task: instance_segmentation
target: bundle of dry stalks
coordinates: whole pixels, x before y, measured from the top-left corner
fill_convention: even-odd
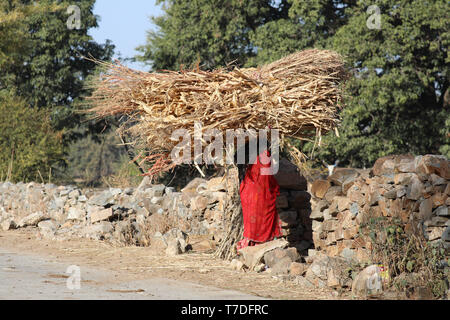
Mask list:
[[[226,130],[239,128],[256,130],[268,128],[278,129],[281,135],[302,139],[310,139],[321,135],[335,128],[339,120],[337,113],[340,108],[341,96],[340,82],[346,78],[342,59],[336,52],[312,49],[298,52],[260,68],[206,71],[196,70],[166,71],[159,73],[148,73],[133,70],[119,64],[102,63],[105,68],[104,74],[92,84],[95,90],[90,99],[94,106],[91,110],[99,117],[118,115],[125,115],[127,120],[122,129],[131,133],[151,151],[152,157],[144,159],[154,164],[148,174],[153,175],[169,169],[177,165],[168,158],[171,151],[179,142],[170,139],[176,129],[186,129],[193,138],[195,122],[201,122],[203,131],[210,129]]]

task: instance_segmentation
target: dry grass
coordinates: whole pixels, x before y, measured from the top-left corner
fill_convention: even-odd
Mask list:
[[[94,92],[90,99],[94,106],[90,111],[100,118],[117,115],[124,116],[127,120],[121,129],[132,134],[152,155],[144,159],[153,164],[148,174],[153,175],[170,169],[177,165],[169,157],[169,152],[180,142],[171,140],[172,133],[178,129],[185,129],[194,137],[194,122],[201,122],[203,134],[208,129],[217,129],[223,132],[228,129],[278,129],[281,135],[302,139],[319,137],[339,124],[338,111],[341,107],[341,90],[339,84],[347,77],[341,56],[332,51],[312,49],[298,52],[260,68],[206,71],[196,70],[166,71],[159,73],[147,73],[133,70],[119,64],[98,62],[105,67],[102,76],[92,83]]]

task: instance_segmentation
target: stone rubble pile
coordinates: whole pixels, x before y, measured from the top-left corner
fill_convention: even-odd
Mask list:
[[[389,156],[378,159],[371,171],[351,169],[338,169],[326,179],[314,181],[311,186],[312,223],[313,237],[315,249],[331,257],[339,256],[354,259],[360,262],[369,261],[371,245],[370,240],[359,232],[361,225],[372,218],[385,217],[389,219],[397,218],[405,227],[406,232],[418,234],[422,233],[426,239],[433,242],[440,241],[448,248],[450,247],[450,217],[448,209],[450,205],[450,169],[449,162],[444,156],[427,155],[423,156]]]
[[[360,227],[370,218],[384,217],[389,220],[395,218],[403,224],[405,231],[416,234],[423,234],[429,242],[441,242],[448,250],[450,246],[450,218],[448,210],[450,203],[450,168],[448,160],[443,156],[426,155],[424,156],[391,156],[380,158],[370,170],[338,168],[329,177],[313,181],[309,186],[311,197],[304,197],[311,203],[312,211],[302,209],[304,225],[311,225],[314,249],[309,249],[306,255],[291,247],[287,241],[281,239],[240,250],[240,257],[231,262],[231,268],[237,270],[247,269],[259,272],[267,272],[283,279],[291,280],[304,287],[332,288],[336,290],[351,289],[354,297],[376,296],[381,294],[389,280],[384,272],[384,267],[373,263],[370,258],[371,242],[360,232]],[[307,205],[305,200],[302,205]]]
[[[0,183],[0,225],[3,230],[28,227],[37,227],[41,236],[46,239],[59,240],[80,237],[102,240],[109,240],[131,245],[149,246],[153,244],[166,248],[179,247],[179,250],[167,250],[168,254],[184,252],[188,246],[187,241],[187,234],[197,235],[210,234],[220,238],[222,211],[226,197],[225,186],[216,178],[209,180],[195,180],[180,192],[163,185],[152,185],[145,178],[138,188],[113,188],[102,190],[80,189],[74,186],[57,186],[52,184],[22,183],[13,184],[8,182]]]
[[[102,190],[82,189],[72,186],[57,186],[52,184],[24,183],[13,184],[8,182],[0,183],[0,225],[3,230],[28,227],[37,227],[42,238],[58,240],[81,237],[99,240],[109,240],[127,245],[152,246],[166,251],[168,255],[183,253],[189,248],[189,235],[208,235],[216,243],[220,241],[224,234],[224,211],[230,188],[230,179],[225,177],[218,177],[207,180],[196,177],[178,193],[171,187],[150,184],[146,177],[138,188],[111,188]],[[307,218],[310,214],[309,195],[306,191],[306,181],[299,173],[297,167],[283,159],[277,177],[281,188],[281,194],[277,200],[284,235],[292,246],[296,246],[298,250],[305,251],[312,246],[312,230]]]

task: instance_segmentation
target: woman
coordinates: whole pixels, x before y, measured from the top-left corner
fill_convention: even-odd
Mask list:
[[[243,215],[244,227],[243,239],[237,243],[237,250],[260,243],[270,241],[281,236],[281,226],[276,207],[276,199],[279,194],[279,186],[273,175],[262,174],[263,169],[267,170],[271,167],[269,151],[266,150],[256,157],[256,162],[247,167],[244,178],[240,186],[240,195]]]

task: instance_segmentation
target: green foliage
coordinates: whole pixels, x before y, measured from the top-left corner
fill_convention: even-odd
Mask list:
[[[68,152],[67,167],[62,174],[61,172],[62,177],[69,181],[73,180],[80,185],[95,186],[107,185],[112,176],[118,173],[127,170],[124,164],[125,158],[127,158],[124,147],[120,145],[121,142],[114,130],[94,137],[89,135],[71,144]]]
[[[450,25],[448,17],[449,3],[445,1],[377,1],[381,11],[381,30],[366,28],[367,15],[365,10],[370,3],[362,0],[351,11],[348,23],[337,31],[333,39],[333,48],[344,55],[350,67],[354,68],[354,76],[346,86],[346,107],[342,113],[343,119],[340,138],[331,135],[325,140],[328,146],[321,155],[329,154],[342,160],[342,164],[356,166],[371,165],[378,157],[394,153],[410,153],[415,154],[438,153],[444,137],[440,132],[449,116],[449,110],[443,108],[442,93],[447,90],[450,80],[447,49],[450,43]]]
[[[372,218],[361,223],[359,232],[361,237],[368,237],[372,244],[372,261],[388,266],[390,276],[393,280],[392,285],[403,292],[409,288],[427,287],[433,294],[436,298],[440,298],[445,297],[448,289],[448,285],[449,267],[445,267],[446,255],[445,250],[441,243],[435,243],[427,242],[423,237],[407,233],[405,229],[405,224],[398,219],[390,219],[383,217],[378,218]]]
[[[88,34],[89,29],[97,26],[97,17],[92,12],[95,0],[62,1],[52,0],[33,1],[27,0],[0,0],[0,83],[0,90],[7,91],[8,105],[3,105],[4,99],[0,108],[9,108],[12,102],[18,101],[17,110],[29,109],[30,123],[17,118],[20,124],[16,132],[17,136],[11,137],[8,148],[2,148],[0,154],[0,168],[8,167],[11,156],[12,140],[16,141],[16,145],[22,143],[27,144],[27,135],[42,135],[51,140],[57,140],[58,144],[41,143],[42,150],[34,150],[34,155],[28,157],[40,159],[36,154],[51,155],[49,161],[58,156],[58,164],[53,172],[53,179],[68,176],[62,174],[65,164],[74,162],[64,160],[69,144],[79,138],[91,133],[95,139],[99,132],[109,128],[105,122],[86,121],[85,116],[78,110],[86,108],[83,97],[89,94],[89,89],[85,86],[86,80],[100,72],[95,63],[84,59],[83,56],[93,57],[101,60],[109,60],[113,52],[113,47],[110,43],[98,44]],[[33,179],[36,171],[30,162],[23,160],[23,169],[27,174],[18,172],[20,163],[17,157],[15,163],[14,179]],[[80,9],[81,29],[69,29],[67,23],[70,15],[66,12],[69,5],[77,5]],[[32,121],[36,116],[45,119],[45,126],[39,127]],[[47,174],[40,165],[36,164],[42,174]],[[53,133],[56,137],[48,137]],[[74,168],[71,172],[75,172],[78,168]],[[15,113],[18,117],[21,113]]]
[[[108,42],[103,45],[94,42],[88,34],[89,29],[97,26],[97,18],[92,11],[95,0],[62,1],[50,0],[41,0],[37,5],[35,1],[24,0],[16,1],[0,0],[0,14],[13,15],[20,11],[20,21],[15,23],[15,31],[20,37],[19,43],[25,43],[24,48],[10,48],[7,55],[9,60],[13,59],[18,63],[8,63],[7,68],[0,75],[0,88],[14,88],[17,95],[26,99],[30,106],[37,108],[45,108],[51,111],[52,126],[57,130],[72,128],[81,121],[80,115],[74,112],[73,103],[87,93],[84,87],[84,79],[95,71],[95,63],[83,59],[82,56],[91,56],[103,60],[108,60],[112,54],[113,46]],[[71,30],[66,26],[69,15],[66,11],[69,5],[76,4],[81,10],[81,30]],[[66,133],[64,141],[69,141],[71,136]],[[29,9],[39,5],[43,10]],[[0,49],[5,40],[0,37]]]
[[[180,65],[191,66],[198,62],[205,63],[200,67],[210,69],[237,60],[238,65],[254,66],[273,61],[295,51],[313,47],[336,50],[344,56],[354,77],[344,87],[345,107],[341,113],[342,121],[338,137],[332,132],[322,139],[323,148],[318,149],[311,143],[296,143],[303,151],[312,153],[321,160],[332,163],[338,158],[342,166],[369,167],[381,156],[397,153],[410,153],[414,154],[437,153],[449,154],[448,122],[450,118],[449,104],[444,102],[444,93],[448,93],[450,79],[448,54],[450,22],[448,18],[450,3],[444,0],[427,1],[395,0],[366,1],[348,0],[329,1],[325,0],[249,1],[198,1],[188,2],[182,1],[165,1],[165,15],[152,20],[159,26],[158,32],[149,32],[148,43],[140,48],[143,54],[139,59],[153,65],[153,70],[164,69],[178,69]],[[381,29],[369,29],[366,23],[370,16],[367,12],[368,7],[375,4],[379,7],[381,15]]]
[[[136,59],[149,63],[153,70],[168,69],[177,70],[183,65],[189,67],[200,62],[203,69],[211,69],[234,62],[238,65],[243,65],[251,57],[255,55],[254,49],[249,38],[250,32],[267,22],[281,16],[279,10],[271,5],[272,1],[262,0],[251,0],[247,1],[235,0],[218,0],[214,1],[204,0],[183,1],[171,0],[164,1],[158,0],[158,4],[164,3],[165,12],[163,16],[151,18],[159,30],[148,32],[147,44],[138,49],[144,54]]]
[[[0,172],[1,180],[7,179],[11,181],[28,181],[35,180],[48,182],[49,177],[51,174],[51,168],[60,163],[63,153],[61,141],[61,132],[55,132],[50,125],[49,113],[45,110],[39,110],[36,108],[29,108],[24,100],[4,90],[0,90]]]

